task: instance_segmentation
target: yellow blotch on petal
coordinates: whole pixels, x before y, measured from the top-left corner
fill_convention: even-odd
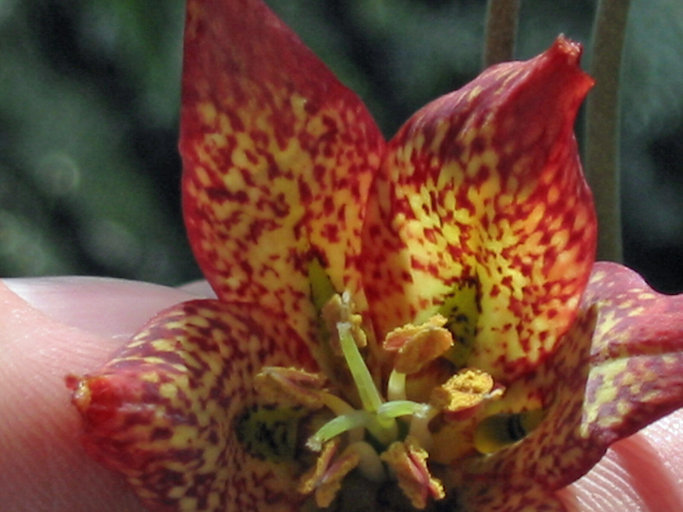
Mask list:
[[[209,124],[213,124],[215,121],[217,113],[215,106],[212,102],[206,102],[198,104],[197,108],[202,119],[205,123]]]

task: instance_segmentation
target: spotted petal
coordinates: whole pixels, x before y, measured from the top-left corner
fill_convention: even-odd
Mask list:
[[[84,443],[88,452],[106,466],[123,474],[146,506],[153,510],[220,511],[231,510],[296,512],[301,499],[294,478],[300,470],[289,445],[264,437],[249,441],[248,429],[260,423],[251,417],[259,411],[253,384],[254,374],[265,365],[297,366],[315,370],[315,364],[299,336],[270,313],[258,307],[207,300],[199,300],[173,306],[156,317],[113,359],[98,372],[79,379],[71,376],[69,384],[74,390],[74,401],[84,420]],[[297,417],[283,412],[274,422],[296,424]],[[265,433],[278,431],[266,428]]]
[[[183,188],[184,214],[192,248],[205,275],[221,299],[260,303],[287,316],[294,328],[307,340],[315,314],[310,301],[309,271],[316,261],[321,264],[337,291],[358,291],[357,259],[360,252],[360,227],[370,181],[378,166],[385,141],[359,98],[344,86],[260,0],[189,0],[187,8],[182,95],[180,148],[184,165]]]
[[[542,423],[523,440],[486,458],[471,459],[466,465],[472,479],[489,481],[489,493],[511,493],[507,483],[503,486],[492,483],[523,478],[535,481],[545,489],[552,490],[566,486],[586,473],[603,455],[610,444],[637,431],[653,421],[683,405],[683,295],[667,296],[654,293],[633,271],[616,264],[598,262],[593,272],[575,324],[562,341],[558,351],[510,392],[522,397],[521,388],[541,396],[548,413]]]
[[[367,296],[380,334],[406,322],[421,321],[438,312],[449,316],[449,324],[460,344],[457,363],[482,368],[505,382],[538,364],[572,323],[594,259],[596,224],[591,196],[582,174],[572,127],[578,107],[593,81],[578,68],[581,46],[560,37],[548,51],[529,61],[506,63],[489,69],[465,87],[432,102],[415,114],[389,143],[388,154],[373,185],[363,236],[364,272]]]

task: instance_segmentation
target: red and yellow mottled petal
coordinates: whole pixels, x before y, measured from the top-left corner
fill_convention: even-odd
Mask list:
[[[474,457],[465,462],[463,469],[472,478],[485,480],[492,484],[503,477],[513,479],[525,474],[531,480],[542,479],[544,484],[563,476],[569,467],[574,467],[574,480],[580,476],[575,469],[587,459],[596,462],[607,447],[580,446],[574,439],[581,422],[585,388],[589,371],[588,363],[591,340],[598,312],[592,308],[581,311],[575,323],[559,345],[559,350],[532,374],[514,383],[510,389],[513,399],[509,410],[517,412],[524,404],[524,392],[528,392],[527,403],[546,408],[546,416],[539,426],[522,440],[486,457]],[[505,405],[507,396],[499,401]],[[536,400],[538,396],[542,399],[540,405]],[[564,485],[552,486],[555,490]],[[584,472],[591,468],[586,464]]]
[[[683,294],[673,296],[663,295],[652,290],[639,275],[626,267],[612,263],[597,263],[583,299],[585,306],[594,304],[600,311],[591,349],[591,369],[586,392],[582,430],[590,433],[592,439],[606,445],[635,432],[665,414],[683,406]]]
[[[437,312],[447,315],[455,327],[464,320],[471,325],[461,333],[453,332],[462,344],[471,345],[461,363],[481,368],[506,382],[538,364],[572,323],[594,259],[596,224],[591,195],[583,177],[572,127],[577,110],[593,81],[578,68],[581,46],[560,37],[548,51],[529,61],[505,63],[491,68],[465,87],[436,100],[417,112],[390,142],[385,159],[371,191],[363,235],[364,283],[379,337],[400,324],[424,320]]]
[[[211,300],[198,300],[173,306],[156,317],[113,359],[98,372],[81,378],[69,377],[68,384],[74,390],[73,401],[83,417],[85,447],[90,454],[106,466],[123,474],[143,502],[152,510],[210,511],[240,510],[299,511],[300,495],[296,491],[296,472],[301,470],[293,459],[276,463],[248,448],[241,436],[239,424],[258,402],[253,386],[253,378],[263,365],[296,365],[314,370],[316,366],[298,335],[266,310],[251,305],[223,303]]]
[[[529,390],[529,396],[542,396],[547,413],[540,425],[521,441],[486,458],[471,459],[466,465],[468,471],[491,482],[514,475],[526,475],[548,489],[560,489],[585,474],[603,455],[610,444],[633,433],[666,414],[683,406],[683,295],[665,296],[652,291],[637,274],[622,266],[610,263],[598,263],[595,267],[574,326],[563,339],[557,352],[537,368],[536,372],[514,386]]]
[[[189,0],[187,10],[183,74],[180,148],[184,165],[183,186],[184,215],[192,247],[203,272],[221,299],[258,302],[273,310],[285,312],[294,328],[307,340],[316,314],[310,302],[309,264],[318,259],[339,293],[346,289],[356,294],[360,288],[356,261],[360,253],[360,231],[369,184],[378,166],[385,141],[360,99],[340,83],[300,40],[259,0]]]

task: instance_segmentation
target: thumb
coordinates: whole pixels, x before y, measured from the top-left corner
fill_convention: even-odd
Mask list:
[[[683,479],[683,454],[680,449],[680,441],[683,430],[683,410],[679,410],[663,418],[637,433],[614,444],[599,463],[585,476],[558,493],[570,512],[584,511],[599,512],[627,511],[632,512],[654,512],[680,510],[683,499],[683,490],[680,484]]]
[[[64,511],[132,512],[144,510],[123,480],[91,459],[80,446],[80,420],[64,384],[65,375],[91,372],[106,361],[124,340],[158,310],[191,297],[179,291],[157,286],[110,280],[72,278],[22,281],[9,281],[11,289],[0,281],[0,366],[2,373],[0,379],[0,493],[5,511]],[[33,307],[11,290],[16,291],[43,311]]]

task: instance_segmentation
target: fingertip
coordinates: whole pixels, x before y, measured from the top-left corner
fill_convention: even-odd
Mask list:
[[[586,475],[575,483],[560,491],[558,495],[569,511],[612,512],[616,510],[627,510],[631,512],[653,512],[678,510],[683,502],[683,491],[680,486],[680,482],[683,477],[683,455],[680,450],[678,440],[683,429],[683,411],[679,410],[659,420],[640,432],[617,442],[609,449],[601,461]]]
[[[127,339],[152,316],[159,311],[177,303],[195,298],[194,292],[154,284],[120,279],[74,276],[58,277],[15,279],[7,279],[3,281],[7,288],[26,302],[31,307],[59,322],[105,338]]]
[[[80,443],[81,424],[77,412],[70,403],[70,393],[63,380],[69,372],[81,373],[97,368],[120,343],[58,322],[30,306],[0,282],[0,307],[3,312],[0,334],[0,366],[3,370],[3,377],[0,381],[0,465],[2,472],[0,491],[2,510],[11,512],[24,510],[62,512],[78,510],[119,511],[140,511],[144,510],[119,476],[101,467],[87,456]]]

